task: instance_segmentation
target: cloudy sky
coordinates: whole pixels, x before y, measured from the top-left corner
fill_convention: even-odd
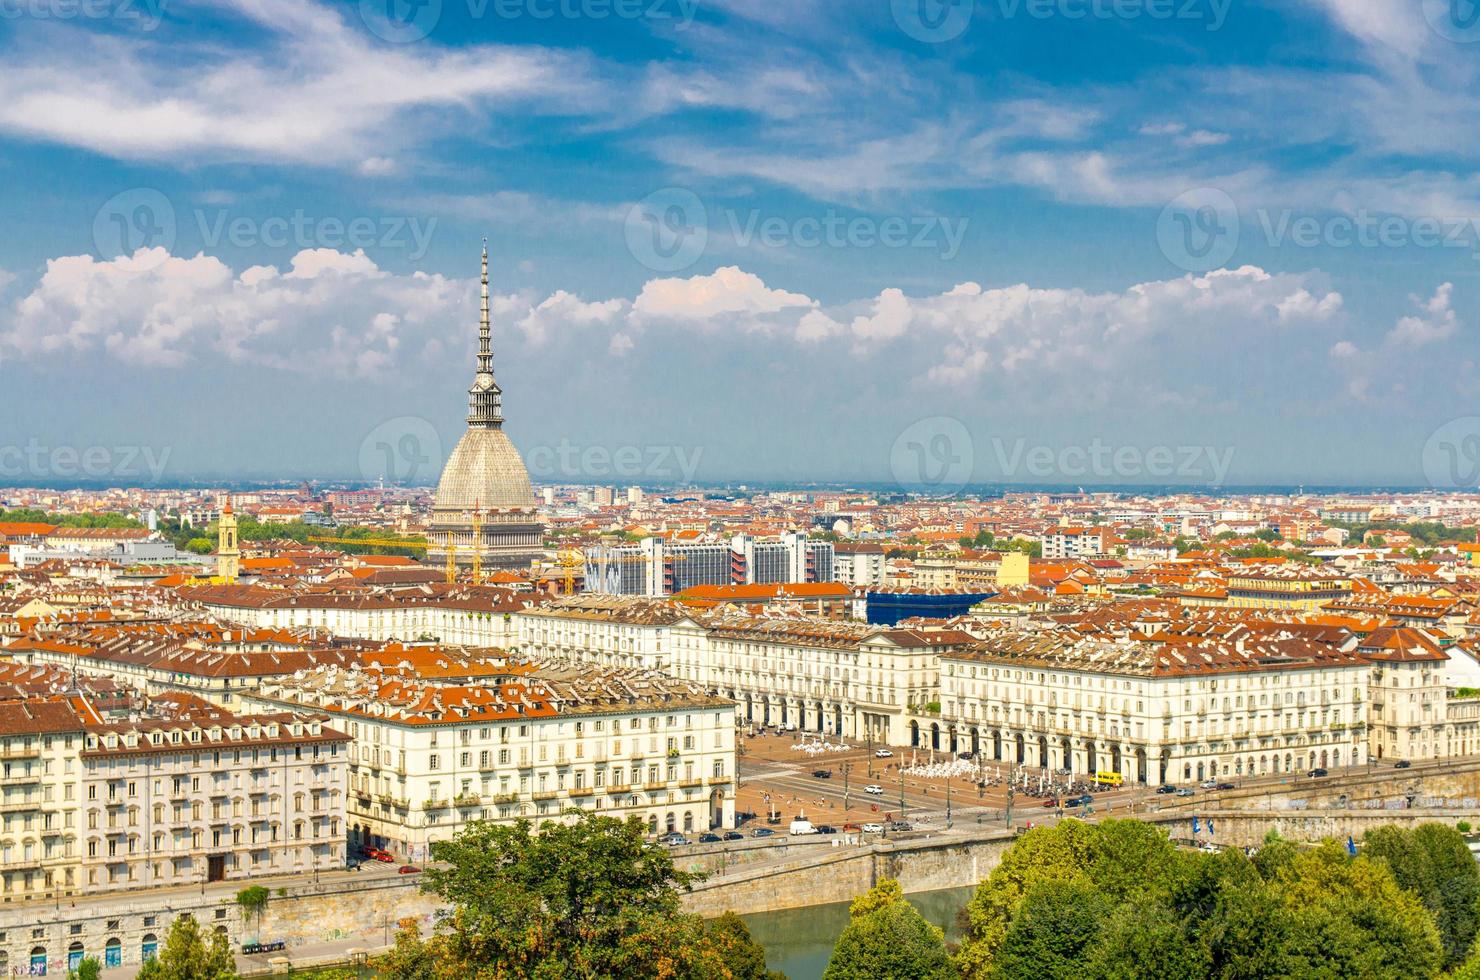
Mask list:
[[[550,0],[0,0],[0,482],[61,482],[91,450],[91,477],[130,483],[123,459],[147,449],[165,479],[426,477],[460,434],[476,332],[478,248],[487,236],[493,265],[496,361],[512,435],[542,480],[580,482],[800,480],[905,482],[1443,484],[1480,482],[1475,326],[1480,244],[1480,9],[1466,0]]]

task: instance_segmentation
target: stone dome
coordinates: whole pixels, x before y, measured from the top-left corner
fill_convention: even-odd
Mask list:
[[[536,504],[527,469],[517,450],[502,428],[471,428],[466,431],[447,460],[434,499],[433,512],[471,512],[476,506],[485,512],[494,509],[535,508]]]

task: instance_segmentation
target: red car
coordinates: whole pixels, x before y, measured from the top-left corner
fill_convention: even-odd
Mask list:
[[[399,874],[403,875],[420,873],[421,869],[417,867],[409,865],[404,865],[399,868]]]
[[[392,855],[382,849],[371,847],[365,849],[365,854],[367,858],[387,863],[393,863],[394,859]]]

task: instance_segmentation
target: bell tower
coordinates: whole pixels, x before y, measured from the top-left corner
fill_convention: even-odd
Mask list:
[[[235,582],[238,578],[240,566],[240,557],[237,520],[228,494],[225,500],[218,522],[217,576],[229,582]]]

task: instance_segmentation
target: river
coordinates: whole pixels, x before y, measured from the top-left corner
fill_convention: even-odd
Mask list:
[[[781,971],[791,980],[820,980],[828,962],[835,942],[847,924],[849,901],[742,916],[755,940],[765,947],[768,969]],[[956,914],[970,899],[973,889],[969,886],[907,895],[908,900],[931,922],[945,929],[948,940],[959,940],[955,922]]]

